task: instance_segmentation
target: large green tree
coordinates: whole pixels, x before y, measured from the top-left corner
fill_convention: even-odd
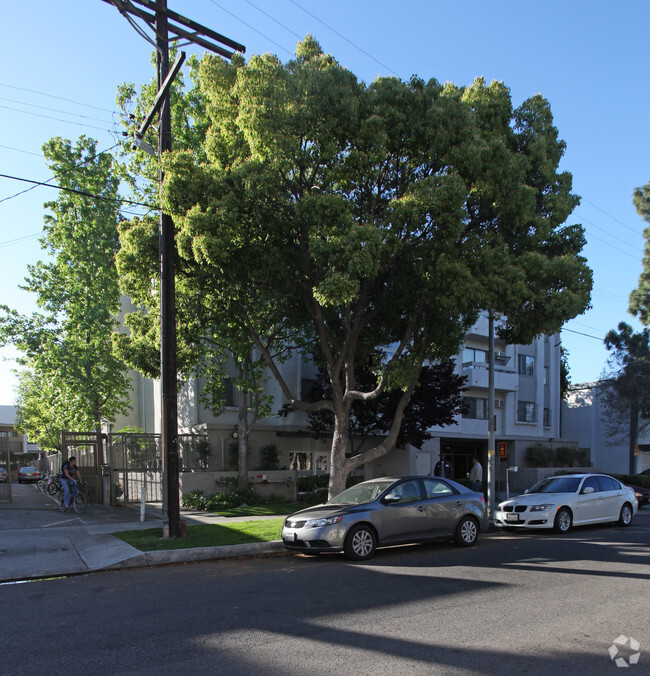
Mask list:
[[[39,310],[30,315],[23,315],[4,305],[0,319],[0,339],[3,344],[12,343],[21,351],[27,372],[21,376],[18,401],[18,422],[23,431],[45,448],[53,448],[59,432],[64,429],[90,430],[128,410],[130,384],[125,363],[114,354],[111,337],[121,308],[115,259],[119,243],[117,225],[119,218],[119,181],[111,154],[97,153],[95,141],[83,136],[75,143],[55,137],[44,145],[43,152],[60,189],[57,200],[45,203],[47,210],[41,243],[47,258],[29,266],[24,289],[34,294]]]
[[[636,449],[640,432],[647,428],[650,415],[650,328],[636,333],[628,323],[620,322],[617,330],[610,330],[604,340],[606,347],[612,353],[608,362],[609,371],[603,379],[603,399],[613,431],[617,431],[624,424],[627,428],[627,435],[629,443],[629,474],[636,473]]]
[[[575,202],[569,190],[554,189],[562,179],[545,156],[549,138],[539,131],[550,114],[544,100],[521,109],[520,132],[504,86],[486,87],[481,80],[467,90],[417,79],[380,78],[365,86],[309,37],[298,46],[296,60],[283,64],[272,54],[226,62],[206,55],[197,71],[210,122],[204,152],[178,151],[165,158],[164,206],[176,223],[179,265],[180,312],[188,311],[199,335],[204,320],[230,322],[245,329],[293,407],[308,412],[329,411],[334,419],[330,464],[330,495],[342,490],[349,471],[390,451],[398,439],[405,411],[425,363],[452,357],[480,309],[492,307],[504,294],[509,299],[497,308],[519,313],[508,325],[524,336],[555,329],[587,306],[591,276],[580,255],[582,229],[566,230],[561,225]],[[364,453],[351,453],[349,419],[352,402],[373,400],[386,390],[401,392],[387,435]],[[297,346],[309,351],[328,374],[332,396],[315,402],[301,401],[292,384],[284,380],[275,352]],[[123,226],[121,240],[129,245],[122,269],[145,294],[153,279],[140,263],[151,251],[153,240],[137,221]],[[369,392],[356,389],[355,368],[370,361],[377,385]],[[140,315],[134,340],[147,339],[154,327],[147,315]]]
[[[645,221],[648,225],[644,231],[644,236],[646,241],[643,262],[643,268],[639,278],[639,282],[637,288],[630,293],[629,306],[629,310],[634,316],[638,317],[643,324],[647,326],[650,322],[650,183],[635,189],[633,201],[637,212]]]

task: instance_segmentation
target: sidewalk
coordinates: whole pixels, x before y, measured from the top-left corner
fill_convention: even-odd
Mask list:
[[[39,492],[34,484],[12,484],[13,503],[0,503],[0,583],[84,573],[94,571],[159,565],[244,556],[285,551],[280,541],[216,547],[194,548],[143,553],[117,538],[112,533],[134,529],[163,528],[161,505],[147,504],[143,522],[138,508],[109,506],[90,504],[83,516],[59,512],[56,499]],[[232,522],[233,520],[210,513],[181,510],[181,518],[189,525]],[[280,518],[276,516],[256,518]]]

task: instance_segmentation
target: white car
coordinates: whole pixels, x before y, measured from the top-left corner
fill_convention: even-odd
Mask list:
[[[556,532],[565,533],[573,526],[609,522],[616,522],[623,526],[628,526],[638,508],[638,503],[633,489],[622,484],[611,476],[600,474],[571,474],[545,478],[526,491],[523,495],[499,503],[495,513],[495,526],[512,529],[525,528],[555,529]]]

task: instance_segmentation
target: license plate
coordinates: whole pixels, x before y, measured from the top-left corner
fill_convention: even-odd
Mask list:
[[[508,513],[510,514],[506,514],[506,521],[519,522],[519,516],[518,514]]]
[[[292,534],[284,534],[282,539],[286,542],[295,542],[296,538],[296,534],[294,533],[290,533]]]

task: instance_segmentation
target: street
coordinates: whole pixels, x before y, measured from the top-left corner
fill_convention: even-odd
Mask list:
[[[650,674],[649,590],[650,568],[650,509],[645,507],[627,529],[614,526],[577,528],[565,536],[540,533],[489,533],[469,550],[442,543],[379,550],[370,562],[356,565],[338,556],[309,557],[290,555],[130,570],[0,586],[0,599],[5,637],[0,654],[3,674],[50,672],[94,674],[264,674],[268,676],[344,674],[609,674],[618,671],[608,652],[620,635],[640,642],[640,660],[629,673]],[[629,660],[633,651],[620,645],[616,657]]]

